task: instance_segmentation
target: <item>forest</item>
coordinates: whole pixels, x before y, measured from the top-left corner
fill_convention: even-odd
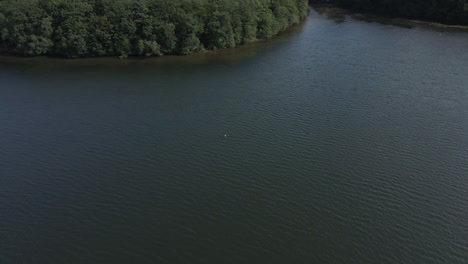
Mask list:
[[[165,54],[184,55],[200,51],[228,48],[258,40],[268,38],[306,18],[308,11],[308,0],[0,0],[0,52],[26,56],[49,55],[71,58],[105,56],[160,56]]]
[[[468,25],[468,0],[311,0],[310,3],[332,3],[347,8],[361,11],[386,15],[397,16],[435,21],[442,23],[451,24]]]

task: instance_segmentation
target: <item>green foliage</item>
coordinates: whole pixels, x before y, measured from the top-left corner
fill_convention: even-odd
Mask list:
[[[270,37],[305,18],[308,11],[308,0],[302,0],[20,0],[0,0],[0,50],[26,56],[47,55],[56,55],[71,58],[98,56],[160,56],[164,54],[188,54],[206,49],[219,49],[232,47],[259,39]]]
[[[334,3],[348,8],[387,15],[392,15],[423,19],[437,21],[442,23],[455,24],[461,24],[468,25],[468,0],[311,0],[312,3]]]

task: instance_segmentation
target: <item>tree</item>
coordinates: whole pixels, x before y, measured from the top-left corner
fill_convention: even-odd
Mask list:
[[[164,54],[179,54],[183,55],[207,49],[216,49],[232,47],[259,39],[270,37],[305,18],[308,10],[307,0],[20,0],[0,0],[0,50],[26,56],[47,55],[56,55],[72,58],[96,56],[119,56],[124,57],[132,55],[157,56]]]

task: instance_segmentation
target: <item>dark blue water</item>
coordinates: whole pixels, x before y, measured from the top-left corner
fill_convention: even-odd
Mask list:
[[[389,21],[359,20],[350,16],[331,17],[313,10],[305,24],[273,40],[232,50],[181,57],[119,60],[115,59],[72,60],[0,58],[0,263],[466,263],[468,256],[468,32],[462,29]]]

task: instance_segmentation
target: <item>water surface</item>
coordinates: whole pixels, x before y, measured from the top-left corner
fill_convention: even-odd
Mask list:
[[[41,58],[24,59],[3,57],[0,61],[0,263],[465,263],[468,258],[468,35],[467,30],[385,19],[371,19],[323,10],[313,10],[304,24],[270,41],[257,43],[236,49],[178,57],[121,60],[115,59],[64,60]]]

